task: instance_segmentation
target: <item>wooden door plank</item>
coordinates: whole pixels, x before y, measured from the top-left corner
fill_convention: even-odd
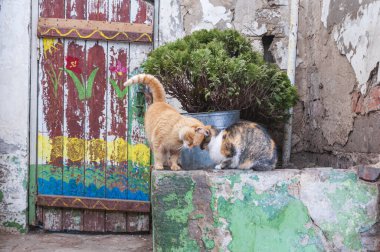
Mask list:
[[[104,211],[94,210],[84,210],[83,219],[83,230],[89,232],[105,232],[105,213]]]
[[[38,25],[40,29],[38,35],[42,37],[48,36],[45,30],[50,29],[58,31],[62,33],[69,33],[68,35],[62,34],[57,34],[58,37],[67,37],[71,33],[76,33],[75,30],[71,32],[66,32],[74,29],[80,33],[75,36],[77,38],[86,39],[91,37],[95,35],[90,35],[93,31],[97,31],[97,35],[99,39],[103,39],[118,40],[117,38],[106,38],[109,37],[105,35],[101,35],[101,32],[106,33],[122,32],[131,33],[137,33],[142,34],[144,33],[151,34],[153,27],[149,24],[140,24],[124,22],[110,21],[85,20],[79,19],[80,20],[72,19],[43,18],[39,18]],[[81,36],[82,31],[84,34]]]
[[[58,195],[62,194],[62,159],[63,153],[62,149],[63,145],[63,81],[62,73],[63,61],[63,45],[61,40],[49,39],[41,39],[41,50],[39,70],[39,106],[38,119],[39,123],[38,130],[38,146],[39,150],[38,167],[38,194],[54,194]]]
[[[131,22],[133,23],[146,24],[153,24],[153,20],[154,6],[150,3],[144,0],[131,0]]]
[[[94,20],[103,21],[107,21],[107,15],[108,5],[108,1],[106,0],[88,0],[87,4],[88,8],[88,20]]]
[[[88,80],[86,87],[87,96],[86,113],[86,139],[85,174],[86,172],[85,183],[86,189],[85,196],[90,197],[105,197],[105,175],[106,139],[106,99],[107,59],[106,54],[108,45],[104,42],[98,42],[87,41],[87,64],[86,75]],[[106,1],[94,0],[88,0],[88,20],[106,20]],[[90,77],[92,74],[94,77],[92,82]]]
[[[66,10],[65,8],[66,14],[66,19],[85,20],[87,17],[87,0],[66,0]]]
[[[105,225],[106,232],[126,232],[127,230],[127,228],[126,213],[122,212],[107,212],[106,215],[106,227]]]
[[[106,85],[107,73],[106,68],[107,62],[106,55],[107,45],[104,43],[87,42],[87,76],[96,74],[93,83],[92,88],[89,80],[86,87],[87,94],[88,94],[86,110],[86,146],[85,181],[85,196],[103,198],[105,197],[105,170],[106,148]],[[91,94],[89,93],[91,89]]]
[[[85,134],[85,100],[82,93],[84,89],[82,78],[86,64],[85,56],[86,46],[83,41],[68,40],[66,43],[66,71],[70,71],[70,74],[66,73],[65,98],[65,136],[64,153],[65,151],[64,183],[63,194],[70,196],[80,196],[84,195],[84,178]],[[77,77],[80,83],[76,80]]]
[[[62,230],[65,231],[82,231],[83,229],[83,210],[73,209],[62,209]]]
[[[107,139],[109,143],[108,154],[108,162],[110,166],[107,172],[107,180],[106,184],[107,192],[107,198],[123,199],[127,199],[127,139],[128,101],[128,90],[122,85],[127,79],[127,53],[129,49],[129,45],[125,43],[108,42],[108,81],[107,128]],[[110,0],[109,5],[109,21],[129,21],[129,9],[125,9],[124,5],[129,8],[129,1]]]
[[[144,126],[144,120],[143,118],[145,107],[144,95],[140,86],[134,85],[129,88],[129,94],[128,129],[128,143],[129,141],[128,150],[128,199],[135,200],[142,200],[149,201],[149,192],[150,188],[149,184],[150,172],[150,150],[145,137]],[[131,57],[137,52],[143,53],[142,48],[136,48],[133,53],[131,45]],[[131,58],[131,62],[130,66],[133,67],[133,58]]]
[[[143,114],[146,108],[146,104],[144,100],[144,96],[137,85],[129,87],[129,138],[130,144],[128,150],[128,157],[129,163],[128,172],[129,184],[128,199],[150,201],[150,152],[145,135],[143,121]],[[141,0],[131,0],[131,23],[138,23],[152,24],[153,20],[153,6]],[[129,63],[131,76],[138,72],[141,64],[146,58],[148,53],[153,49],[151,44],[147,45],[139,44],[130,44],[130,52]],[[127,214],[127,232],[133,232],[145,231],[149,230],[149,214],[142,213],[136,214]]]
[[[39,3],[39,12],[40,12],[39,16],[45,18],[64,18],[65,16],[65,7],[64,9],[65,0],[40,0]]]
[[[39,154],[37,172],[38,194],[51,194],[62,195],[62,170],[63,164],[62,159],[63,153],[62,149],[63,145],[63,80],[60,68],[63,68],[63,43],[61,39],[53,39],[45,38],[40,40],[39,82],[40,87],[38,121],[39,121],[38,134],[38,140]],[[39,3],[39,16],[49,18],[64,18],[64,0],[41,0]],[[58,231],[62,226],[62,213],[60,209],[49,209],[43,210],[44,229]]]
[[[150,180],[150,151],[146,139],[144,129],[144,119],[145,103],[144,96],[141,90],[142,86],[134,85],[129,88],[129,103],[128,124],[129,122],[128,131],[129,136],[128,157],[129,163],[128,170],[129,188],[128,195],[128,199],[139,200],[149,200]],[[130,44],[129,70],[131,76],[139,72],[139,67],[146,58],[148,53],[152,50],[152,45],[134,44]],[[147,4],[132,0],[131,5],[131,21],[134,22],[149,23],[152,18],[146,14],[147,11]],[[147,17],[143,20],[140,16],[144,16]],[[140,12],[144,12],[145,14],[141,14]]]
[[[146,232],[150,230],[150,221],[149,214],[143,213],[132,213],[132,212],[127,214],[127,226],[126,228],[127,232],[133,233],[138,232]]]
[[[39,195],[37,198],[37,205],[40,206],[66,208],[86,209],[95,210],[120,211],[125,212],[139,212],[148,213],[150,210],[150,202],[144,201],[125,200],[111,199],[97,198],[79,197],[61,196],[57,196]]]
[[[60,208],[45,208],[43,212],[44,215],[43,220],[43,227],[45,230],[54,231],[62,231],[62,212]]]
[[[85,130],[86,134],[85,173],[85,196],[92,197],[105,198],[105,192],[106,138],[106,116],[107,64],[107,42],[97,42],[87,41],[87,67],[86,71],[88,78],[86,89],[87,94],[86,101],[86,126]],[[84,231],[100,231],[104,232],[105,228],[105,211],[85,210],[83,215],[84,221]],[[87,0],[87,20],[107,21],[107,0]],[[94,76],[92,84],[90,75]]]
[[[63,187],[63,194],[69,196],[84,196],[84,162],[85,144],[84,140],[85,110],[85,100],[80,98],[78,88],[70,75],[66,72],[65,77],[65,119],[64,130],[65,138],[64,151],[65,155],[63,177],[64,182]],[[86,45],[84,41],[76,40],[71,40],[65,39],[65,52],[66,62],[65,67],[73,68],[71,70],[82,82],[81,74],[83,76],[83,68],[86,63],[85,53],[86,49]],[[62,215],[63,229],[69,231],[79,231],[83,230],[83,210],[79,209],[62,209]],[[66,0],[66,18],[75,19],[85,19],[87,15],[86,7],[87,5],[87,0]],[[71,64],[77,59],[77,66],[75,69]]]
[[[106,198],[113,199],[127,199],[128,193],[128,160],[127,162],[128,130],[127,126],[128,124],[128,89],[122,85],[127,79],[128,73],[127,68],[129,44],[125,43],[120,43],[108,41],[108,87],[107,91],[108,95],[107,104],[107,132],[108,152],[106,176]],[[109,0],[108,17],[108,21],[113,22],[122,22],[129,23],[130,17],[129,0]],[[126,213],[110,212],[106,212],[106,232],[126,232],[127,217]]]
[[[40,206],[36,206],[36,212],[37,224],[38,226],[42,226],[43,228],[43,220],[44,216],[43,211],[44,211],[44,207]]]
[[[109,0],[109,5],[108,12],[109,14],[108,21],[113,22],[118,22],[129,23],[130,21],[130,0]]]
[[[125,44],[117,43],[109,43],[108,60],[109,61],[107,93],[108,93],[107,110],[107,140],[108,144],[107,155],[107,163],[108,165],[106,173],[106,198],[127,199],[127,174],[127,168],[128,164],[127,159],[127,148],[128,144],[127,140],[128,128],[127,130],[128,110],[128,89],[123,86],[123,84],[127,78],[127,51],[128,49]]]

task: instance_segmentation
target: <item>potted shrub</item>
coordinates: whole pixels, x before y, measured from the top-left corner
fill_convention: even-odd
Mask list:
[[[265,124],[277,125],[288,118],[288,109],[294,105],[297,99],[296,89],[291,84],[285,72],[281,71],[275,64],[266,63],[261,54],[253,50],[249,40],[234,30],[222,30],[215,29],[197,31],[183,38],[164,45],[152,51],[143,65],[145,72],[152,74],[161,79],[167,93],[179,101],[183,109],[195,117],[199,117],[194,113],[208,113],[206,119],[215,112],[219,121],[221,114],[231,118],[224,120],[230,125],[236,118],[229,113],[220,113],[220,111],[230,111],[239,110],[241,118]],[[204,114],[199,115],[204,119]]]

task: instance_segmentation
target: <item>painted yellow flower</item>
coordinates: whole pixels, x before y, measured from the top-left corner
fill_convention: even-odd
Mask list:
[[[43,45],[44,57],[45,55],[45,58],[48,51],[51,55],[55,50],[58,50],[57,46],[62,46],[62,44],[57,41],[59,40],[48,38],[44,38],[42,39]]]

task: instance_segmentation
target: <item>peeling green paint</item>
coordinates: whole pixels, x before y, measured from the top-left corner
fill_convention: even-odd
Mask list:
[[[177,198],[178,197],[173,198],[172,202],[176,202],[176,204],[181,204],[180,202],[183,200],[184,202],[183,208],[179,207],[177,208],[173,208],[167,211],[166,210],[166,215],[169,219],[182,223],[186,223],[188,220],[189,215],[193,210],[192,199],[192,195],[193,191],[188,191],[185,195],[183,199]]]
[[[287,184],[275,187],[273,191],[257,194],[252,187],[243,186],[244,200],[236,200],[232,202],[221,197],[217,198],[219,218],[223,218],[228,221],[228,227],[232,236],[232,240],[228,247],[231,251],[258,251],[263,252],[268,251],[322,251],[322,245],[314,230],[310,227],[306,229],[306,224],[311,221],[306,208],[301,201],[295,199],[287,194]],[[305,239],[306,236],[308,241],[305,245],[301,245],[301,240]]]
[[[4,197],[3,193],[0,189],[0,201],[1,203]]]
[[[22,182],[23,187],[26,191],[27,190],[28,182],[28,177],[25,176]]]
[[[194,209],[192,201],[193,199],[194,183],[191,178],[174,175],[160,178],[161,179],[155,183],[159,184],[168,185],[175,188],[175,192],[167,194],[167,190],[171,190],[171,188],[164,189],[152,197],[152,203],[156,208],[160,208],[161,203],[165,202],[165,208],[153,212],[154,240],[155,251],[200,251],[196,241],[190,238],[188,227],[188,223],[190,214]],[[161,220],[157,224],[155,220]]]
[[[256,175],[254,175],[250,177],[252,180],[259,181],[259,177]]]
[[[165,202],[169,202],[175,200],[177,196],[175,193],[172,193],[168,195],[163,198],[164,203]]]
[[[376,189],[372,186],[360,181],[359,183],[357,180],[357,175],[354,173],[341,173],[338,180],[335,171],[329,179],[331,183],[336,185],[335,191],[325,191],[331,205],[336,214],[336,222],[323,223],[319,226],[326,232],[329,237],[333,237],[339,235],[343,240],[343,244],[348,248],[354,250],[358,250],[362,249],[361,239],[359,233],[361,228],[368,228],[376,222],[375,218],[372,219],[368,217],[367,209],[365,207],[370,200],[376,198]]]
[[[348,180],[352,180],[351,181],[356,183],[358,180],[358,178],[355,172],[343,173],[339,171],[335,170],[330,170],[327,175],[330,182],[333,183],[344,182]]]
[[[28,205],[28,210],[29,208],[28,215],[28,219],[29,225],[36,225],[36,207],[37,189],[37,185],[36,181],[37,179],[36,177],[37,165],[30,165],[29,170],[29,186]]]
[[[232,187],[236,184],[234,183],[239,183],[241,182],[241,178],[240,174],[238,174],[234,175],[226,176],[225,179],[230,181],[231,183],[231,187]]]
[[[193,219],[199,219],[204,218],[204,215],[202,214],[198,214],[194,216]]]
[[[202,173],[198,170],[195,176],[191,172],[171,173],[155,173],[155,181],[152,192],[153,220],[153,232],[155,251],[200,251],[254,251],[263,252],[282,251],[307,252],[326,251],[324,239],[340,250],[355,251],[363,250],[360,238],[360,232],[368,230],[375,222],[376,217],[370,209],[376,202],[379,192],[375,185],[362,182],[354,172],[346,171],[317,170],[307,174],[303,178],[298,174],[279,181],[272,178],[268,180],[260,173],[248,174],[243,172],[214,174]],[[309,217],[318,205],[313,202],[313,192],[306,197],[299,196],[309,185],[317,194],[326,206],[327,215]],[[193,201],[194,191],[198,195],[199,190],[204,190],[205,183],[212,194]],[[197,182],[200,176],[206,176],[206,183],[203,179]],[[205,204],[210,204],[210,208],[201,206]],[[264,183],[264,187],[256,182]],[[311,201],[310,214],[308,208]],[[300,194],[293,192],[298,189]],[[319,217],[317,223],[315,217]]]
[[[15,221],[6,221],[8,222],[4,222],[3,225],[4,227],[15,228],[17,230],[21,233],[26,233],[26,231],[25,227],[21,224],[20,224]]]
[[[212,250],[215,246],[215,242],[207,237],[203,236],[202,239],[202,240],[204,244],[206,249],[208,250]]]

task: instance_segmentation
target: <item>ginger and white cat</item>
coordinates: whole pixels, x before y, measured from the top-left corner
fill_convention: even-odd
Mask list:
[[[222,169],[226,168],[239,169],[252,169],[260,171],[265,171],[274,169],[277,162],[277,153],[274,141],[271,138],[264,128],[255,123],[246,121],[240,121],[223,130],[218,130],[214,127],[210,127],[210,136],[205,138],[204,142],[200,145],[201,149],[208,149],[210,157],[217,164],[215,169]]]
[[[182,148],[191,148],[194,146],[199,146],[203,141],[205,137],[209,135],[209,131],[204,124],[195,118],[183,116],[173,107],[166,103],[165,92],[163,86],[158,79],[152,75],[146,74],[139,74],[128,80],[124,85],[129,86],[137,83],[146,85],[150,88],[153,97],[153,101],[146,111],[144,120],[145,122],[145,130],[154,155],[154,168],[158,170],[162,169],[165,162],[169,156],[171,163],[171,170],[180,170],[181,168],[178,164],[179,155]]]

